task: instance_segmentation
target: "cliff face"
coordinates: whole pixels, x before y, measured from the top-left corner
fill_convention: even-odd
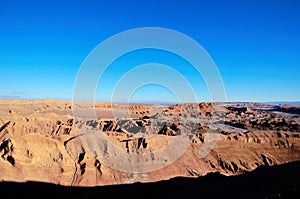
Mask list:
[[[299,107],[288,108],[284,106],[284,113],[280,113],[281,108],[267,107],[253,104],[235,105],[201,103],[197,104],[181,104],[167,107],[163,106],[129,106],[98,103],[94,106],[96,110],[96,119],[84,118],[77,118],[73,115],[71,102],[43,101],[0,101],[0,180],[20,182],[31,181],[48,182],[57,184],[77,186],[88,186],[142,182],[150,182],[167,179],[178,176],[196,177],[205,175],[210,172],[219,172],[225,175],[235,175],[250,171],[261,165],[275,165],[293,161],[300,160],[300,132],[299,117],[295,112]],[[131,117],[117,118],[113,117],[112,110],[118,111],[118,115],[126,115]],[[86,107],[92,105],[84,104],[77,110],[84,112]],[[294,110],[290,114],[287,110]]]

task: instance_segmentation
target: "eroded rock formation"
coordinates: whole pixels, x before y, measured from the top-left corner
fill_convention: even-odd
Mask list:
[[[144,182],[149,182],[167,179],[177,176],[188,176],[193,177],[202,176],[212,172],[219,172],[226,175],[235,175],[250,171],[261,165],[271,166],[300,159],[300,122],[298,113],[299,107],[294,107],[251,104],[220,104],[207,103],[193,104],[182,104],[166,106],[148,106],[138,105],[130,106],[99,103],[95,105],[96,118],[80,118],[73,115],[71,103],[51,101],[0,101],[0,180],[21,182],[28,181],[38,181],[75,186],[90,186],[112,184],[130,183],[139,181]],[[173,161],[158,153],[181,137],[190,143],[181,155]],[[161,162],[167,162],[158,169],[152,170],[148,168],[149,172],[129,172],[118,168],[123,165],[142,166],[148,167]],[[111,112],[113,108],[125,113],[131,117],[115,118]],[[205,156],[199,155],[199,151],[209,144],[213,145]],[[169,153],[177,154],[177,149],[183,146],[179,144],[170,149]],[[82,104],[76,109],[83,112],[89,104]],[[113,164],[107,164],[106,160],[110,160],[115,157]]]

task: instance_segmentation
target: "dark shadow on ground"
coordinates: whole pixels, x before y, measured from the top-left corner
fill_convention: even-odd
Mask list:
[[[181,198],[185,199],[192,198],[231,198],[236,198],[240,199],[247,198],[255,199],[260,198],[266,199],[275,198],[300,198],[300,161],[271,167],[260,167],[254,171],[237,176],[226,177],[217,173],[209,174],[206,176],[195,179],[178,177],[167,181],[163,181],[152,183],[138,183],[127,185],[119,185],[96,187],[70,187],[38,182],[14,183],[16,182],[0,182],[0,195],[6,198],[54,198],[103,198],[105,197],[122,199],[127,198],[135,199],[136,198],[142,199],[151,198]]]

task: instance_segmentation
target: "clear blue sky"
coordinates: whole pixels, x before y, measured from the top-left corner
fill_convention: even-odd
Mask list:
[[[275,0],[269,1],[236,1],[160,0],[142,1],[138,0],[76,1],[67,0],[55,1],[28,1],[0,0],[0,98],[28,98],[71,99],[74,83],[78,69],[89,52],[102,41],[118,33],[129,29],[143,27],[162,27],[176,30],[190,36],[202,45],[210,55],[216,64],[223,78],[227,101],[300,101],[300,5],[299,1],[279,1]],[[150,52],[150,60],[146,52],[138,52],[124,58],[120,65],[125,63],[129,66],[151,62],[155,62],[172,65],[186,74],[195,90],[200,89],[204,96],[198,95],[199,101],[209,101],[204,84],[197,84],[198,78],[182,67],[186,67],[183,60],[173,61],[177,58],[164,52]],[[167,89],[154,85],[142,88],[134,95],[136,100],[152,100],[171,101],[175,97]],[[108,99],[112,88],[111,84],[121,76],[123,72],[113,67],[106,74],[103,80],[106,90],[97,93],[97,99]]]

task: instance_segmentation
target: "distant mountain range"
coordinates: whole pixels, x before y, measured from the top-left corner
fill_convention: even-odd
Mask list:
[[[273,102],[257,102],[257,103],[272,104],[276,105],[285,104],[300,104],[300,101],[277,101]]]
[[[15,95],[0,95],[0,99],[3,100],[37,100],[40,98],[26,97]]]
[[[56,100],[61,101],[59,100],[68,101],[72,101],[72,99],[68,98],[44,98],[30,97],[26,97],[15,95],[0,95],[0,100],[49,100]],[[259,102],[245,102],[234,101],[230,102],[224,102],[227,103],[237,103],[241,104],[248,103],[269,104],[276,105],[288,104],[292,105],[296,105],[300,104],[300,101],[277,101]],[[143,101],[140,101],[136,102],[129,102],[135,104],[177,104],[174,102],[156,101],[149,101],[141,102]],[[109,102],[109,100],[100,100],[96,99],[96,101],[101,102]]]

